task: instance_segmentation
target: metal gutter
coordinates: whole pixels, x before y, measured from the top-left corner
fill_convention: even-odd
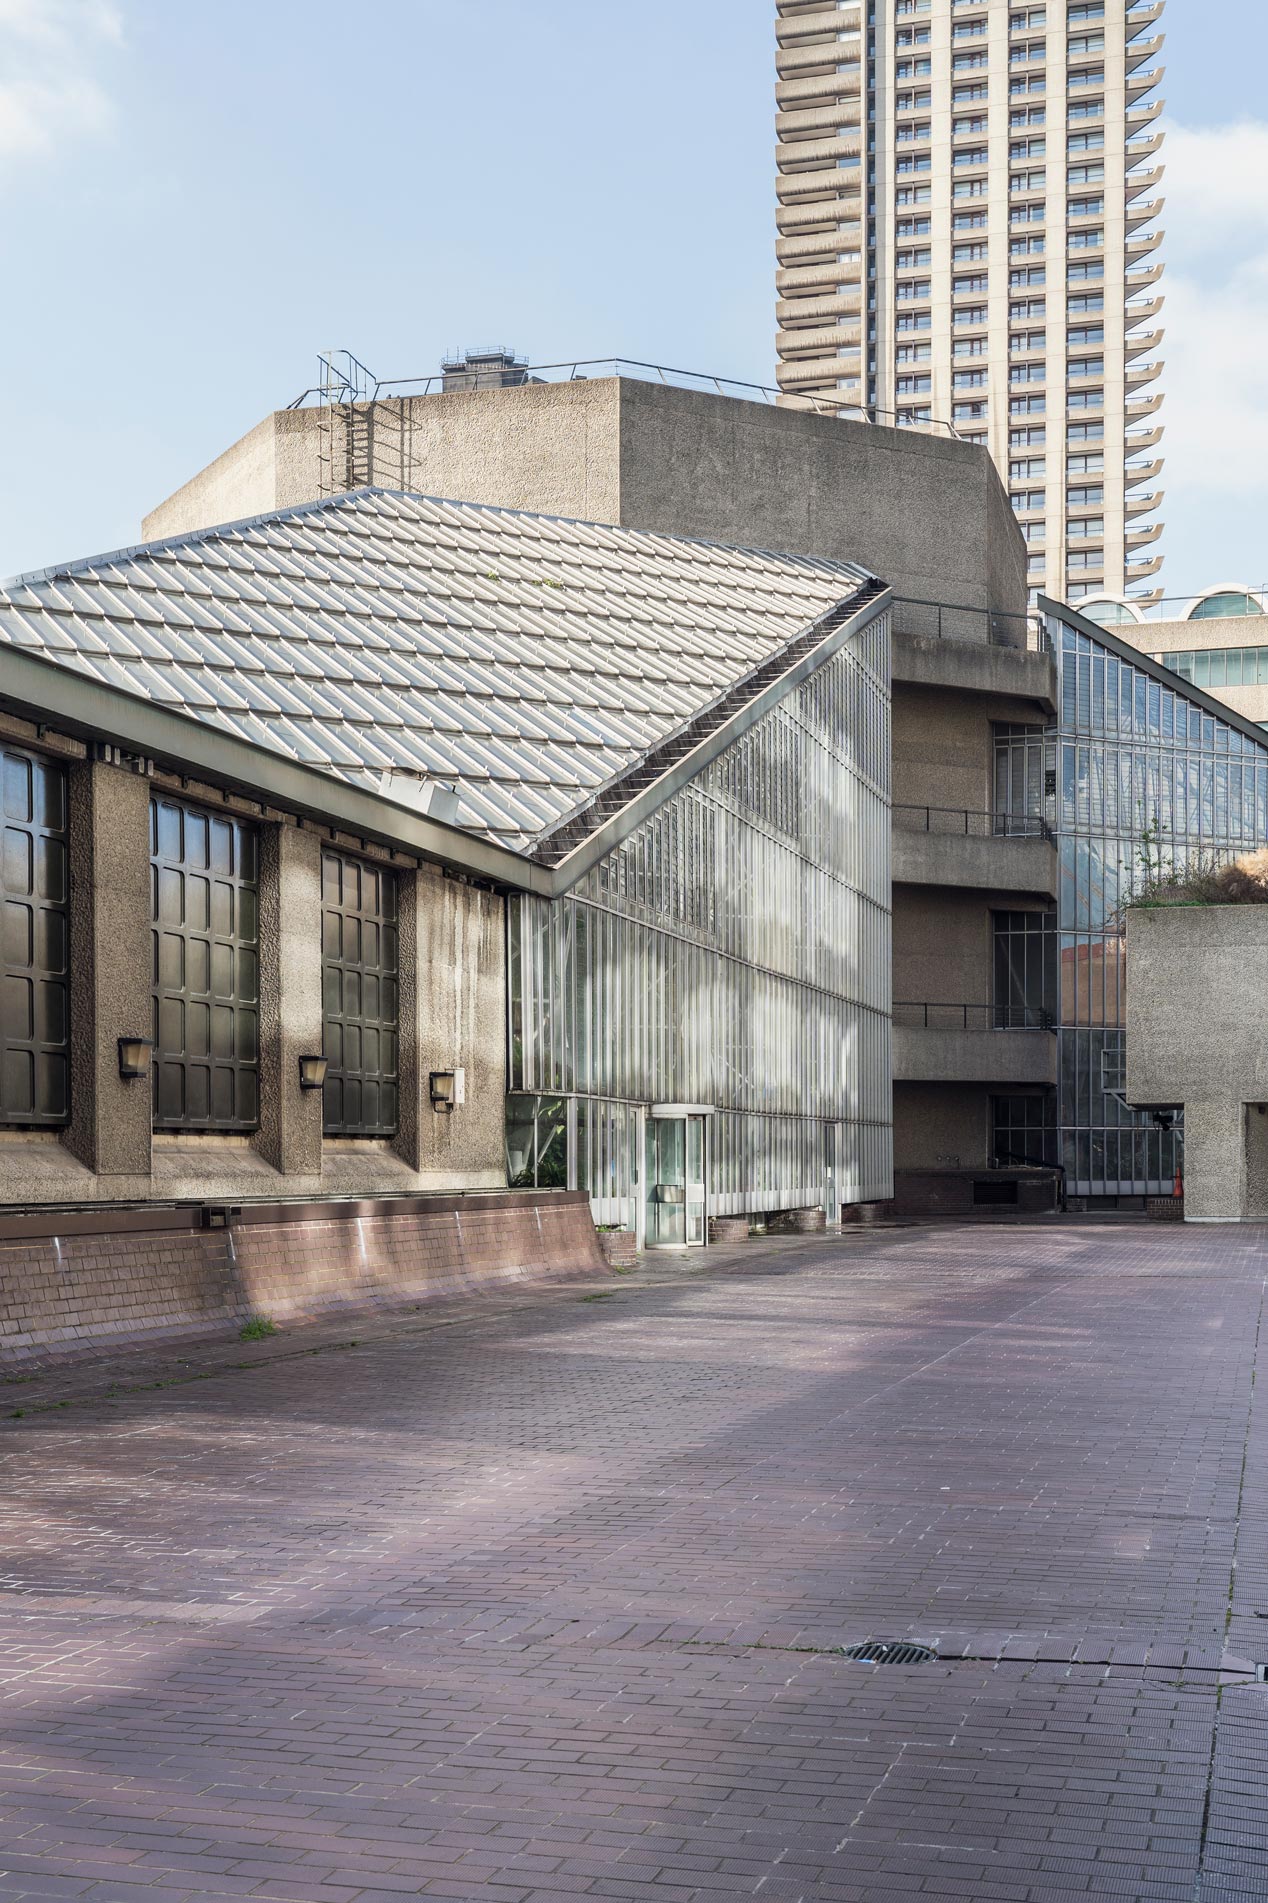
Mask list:
[[[622,781],[641,772],[663,747],[672,756],[665,769],[555,864],[551,873],[553,894],[560,897],[659,808],[862,630],[891,606],[893,593],[886,584],[870,583],[846,598],[786,645],[786,651],[800,648],[815,628],[824,627],[823,638],[807,652],[800,653],[776,679],[765,684],[735,712],[711,727],[709,709],[689,723],[680,737],[689,737],[694,726],[707,728],[698,742],[678,753],[672,736],[610,785],[607,796],[619,795]],[[715,707],[744,689],[742,680],[723,692]],[[550,852],[549,836],[534,849],[544,855]],[[583,819],[584,813],[572,816],[558,831]],[[755,675],[770,667],[770,659],[752,671]],[[864,598],[852,614],[847,612],[861,594]]]

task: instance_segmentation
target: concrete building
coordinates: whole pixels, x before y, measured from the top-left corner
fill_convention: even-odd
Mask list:
[[[1039,808],[995,813],[995,732],[1000,726],[1041,733],[1056,715],[1056,670],[1040,627],[1028,617],[1025,547],[995,469],[981,447],[934,436],[621,377],[456,396],[442,394],[276,412],[146,518],[146,532],[193,526],[212,510],[303,499],[318,492],[353,434],[380,476],[402,473],[472,499],[593,514],[632,528],[690,534],[832,558],[854,556],[893,586],[893,847],[896,1197],[900,1210],[965,1213],[997,1196],[1053,1200],[1050,1159],[1011,1141],[996,1162],[997,1099],[1038,1094],[1045,1128],[1055,1121],[1056,1039],[1041,1011],[995,1005],[995,920],[1041,911],[1056,899],[1056,852]],[[1037,1181],[1025,1172],[1036,1161],[1048,1172]]]
[[[1131,986],[1127,1017],[1125,1094],[1131,1103],[1153,1107],[1162,1117],[1183,1109],[1185,1219],[1209,1221],[1268,1221],[1268,1041],[1260,1033],[1268,974],[1268,906],[1237,904],[1132,907],[1127,913],[1126,940]]]
[[[702,1243],[710,1219],[882,1200],[890,1193],[889,595],[862,568],[371,490],[18,578],[0,591],[0,737],[5,824],[0,1059],[0,1344],[12,1349],[266,1306],[271,1309],[595,1259],[588,1206],[653,1245]]]
[[[988,458],[963,443],[777,409],[772,404],[694,391],[632,375],[551,382],[535,370],[526,385],[338,403],[319,401],[270,414],[145,517],[142,533],[148,541],[372,485],[721,542],[862,562],[907,597],[1015,613],[1025,608],[1025,549]]]
[[[1026,532],[1031,588],[1071,602],[1107,590],[1147,598],[1159,568],[1160,314],[1161,100],[1156,98],[1163,0],[1061,0],[1061,5],[991,4],[991,0],[882,0],[869,11],[853,0],[777,0],[778,377],[787,402],[896,419],[909,427],[956,432],[989,448]]]

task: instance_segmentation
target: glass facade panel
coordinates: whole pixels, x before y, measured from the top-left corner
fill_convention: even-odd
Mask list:
[[[1183,684],[1166,685],[1089,634],[1052,616],[1049,627],[1059,669],[1060,722],[1041,735],[1035,728],[996,729],[996,799],[999,812],[1042,811],[1059,838],[1059,898],[1046,916],[1045,986],[1059,1027],[1059,1080],[1053,1122],[1070,1195],[1100,1197],[1169,1193],[1182,1162],[1182,1130],[1159,1131],[1149,1115],[1129,1111],[1111,1091],[1121,1076],[1125,1035],[1126,985],[1123,909],[1134,889],[1159,870],[1220,861],[1268,841],[1268,743],[1255,740],[1186,696]],[[1025,804],[1042,783],[1042,805]]]
[[[709,1130],[709,1212],[719,1214],[819,1204],[824,1195],[825,1123],[841,1123],[841,1200],[876,1200],[891,1194],[888,617],[863,629],[555,902],[519,895],[509,901],[510,1083],[515,1094],[576,1098],[576,1178],[594,1200],[596,1220],[627,1221],[645,1164],[638,1131],[638,1108],[658,1102],[713,1106]]]

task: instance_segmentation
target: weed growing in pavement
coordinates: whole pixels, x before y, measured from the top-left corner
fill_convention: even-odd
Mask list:
[[[239,1330],[239,1338],[244,1341],[263,1340],[278,1333],[275,1323],[266,1315],[252,1316]]]

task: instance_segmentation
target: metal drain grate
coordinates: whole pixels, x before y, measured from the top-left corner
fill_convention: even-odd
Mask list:
[[[905,1641],[880,1641],[870,1640],[843,1649],[844,1655],[855,1661],[878,1665],[899,1665],[929,1662],[939,1657],[934,1649],[921,1644]]]

